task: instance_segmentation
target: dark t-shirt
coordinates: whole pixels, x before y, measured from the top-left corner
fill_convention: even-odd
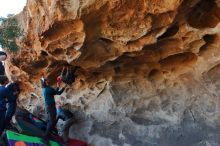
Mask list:
[[[62,90],[51,88],[53,87],[46,86],[46,87],[42,89],[42,94],[44,98],[46,106],[51,105],[55,105],[55,101],[54,96],[57,95],[61,95],[65,89],[65,88],[60,89]]]
[[[0,75],[5,75],[5,68],[2,62],[0,60]]]
[[[0,86],[0,110],[6,110],[6,99],[10,96],[8,90],[8,89],[3,86]]]
[[[9,103],[13,103],[17,101],[16,100],[20,92],[20,88],[18,83],[10,83],[6,88],[8,89],[10,97],[9,95],[8,100]]]

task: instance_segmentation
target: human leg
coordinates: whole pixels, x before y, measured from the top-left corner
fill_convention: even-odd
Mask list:
[[[46,107],[47,115],[47,126],[45,134],[45,136],[49,136],[49,135],[54,128],[55,128],[56,124],[56,111],[55,106],[51,105]]]
[[[1,136],[5,128],[5,115],[6,111],[4,110],[0,110],[0,114],[1,112],[0,117],[0,134]]]
[[[68,141],[69,137],[69,133],[70,127],[74,124],[75,120],[76,119],[72,118],[66,121],[62,130],[62,138],[65,143]]]
[[[9,124],[16,110],[16,106],[17,106],[16,102],[14,103],[9,103],[7,108],[5,116],[6,122],[6,127],[8,124],[8,122]]]

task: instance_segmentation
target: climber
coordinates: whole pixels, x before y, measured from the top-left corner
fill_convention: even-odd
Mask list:
[[[6,118],[5,116],[6,120],[7,125],[6,126],[10,125],[10,120],[11,122],[12,117],[14,114],[16,110],[17,103],[16,100],[18,97],[20,93],[20,87],[17,81],[17,78],[14,76],[11,77],[12,82],[7,85],[6,88],[8,89],[9,93],[9,95],[7,105]]]
[[[63,68],[63,69],[60,76],[57,77],[57,84],[59,85],[61,81],[61,80],[65,83],[69,85],[71,85],[74,81],[75,83],[76,73],[76,72],[79,67],[77,66],[74,67],[74,69],[71,67],[67,65],[66,64]]]
[[[3,64],[3,60],[4,62],[7,58],[7,54],[5,52],[1,51],[0,52],[0,75],[5,75],[5,68]]]
[[[49,86],[49,85],[46,79],[45,78],[41,78],[41,82],[43,90],[42,89],[42,94],[44,98],[45,104],[45,108],[47,116],[47,126],[46,131],[44,137],[45,141],[43,142],[48,142],[48,136],[49,136],[51,131],[55,128],[56,124],[56,109],[54,96],[57,95],[61,95],[65,89],[66,88],[66,84],[60,91],[59,88],[55,89]]]
[[[57,116],[57,120],[61,119],[61,120],[65,121],[73,117],[73,115],[69,110],[63,109],[60,102],[57,102],[56,106]]]
[[[5,76],[0,76],[0,85],[1,83],[0,90],[0,135],[2,135],[3,130],[4,132],[5,126],[5,121],[6,105],[6,100],[9,96],[8,91],[9,90],[5,87],[8,82],[8,78]]]
[[[69,133],[71,126],[77,122],[77,120],[73,113],[71,112],[67,109],[62,107],[60,102],[57,102],[56,106],[57,114],[57,120],[61,119],[62,121],[63,119],[64,123],[60,124],[61,130],[61,135],[64,142],[66,146],[87,146],[87,144],[83,141],[69,138]]]
[[[63,127],[61,131],[62,131],[62,137],[63,141],[67,144],[68,142],[68,138],[70,126],[71,127],[75,121],[74,116],[73,118],[73,113],[72,113],[68,110],[64,109],[61,107],[61,103],[59,102],[58,101],[56,105],[57,117],[57,122],[60,119],[65,122],[64,123]]]

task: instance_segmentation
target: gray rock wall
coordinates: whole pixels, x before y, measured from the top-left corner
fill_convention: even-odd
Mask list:
[[[154,87],[143,78],[133,80],[108,83],[105,87],[104,91],[87,106],[84,111],[79,114],[77,114],[78,122],[71,127],[70,137],[75,137],[82,138],[87,141],[93,146],[175,146],[220,146],[220,107],[220,92],[218,91],[220,83],[220,78],[219,80],[215,70],[199,79],[194,78],[193,75],[189,74],[182,75],[173,81],[172,84],[157,89]]]

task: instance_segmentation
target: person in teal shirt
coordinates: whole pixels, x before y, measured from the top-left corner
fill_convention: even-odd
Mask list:
[[[41,78],[42,90],[42,94],[44,98],[46,114],[47,116],[47,126],[45,134],[45,139],[49,139],[48,138],[51,132],[55,127],[56,125],[56,120],[57,122],[56,117],[57,116],[56,109],[55,99],[54,96],[57,95],[61,95],[64,91],[66,87],[66,86],[60,89],[59,88],[55,89],[49,86],[47,80],[45,78]]]

